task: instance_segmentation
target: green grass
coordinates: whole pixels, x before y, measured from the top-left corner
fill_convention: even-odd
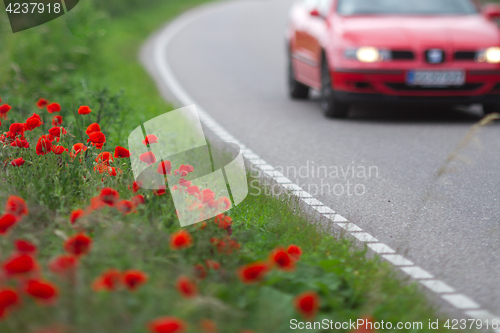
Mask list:
[[[261,332],[289,332],[290,318],[302,319],[293,306],[294,297],[304,291],[313,290],[321,296],[321,308],[315,320],[350,321],[367,315],[384,322],[423,322],[424,332],[429,319],[436,319],[436,310],[426,299],[417,286],[400,280],[392,267],[376,258],[367,259],[366,250],[355,247],[352,242],[324,231],[306,216],[298,212],[296,204],[285,197],[277,198],[255,193],[229,212],[234,224],[232,238],[241,244],[240,250],[229,255],[219,254],[209,242],[212,237],[222,238],[226,233],[209,220],[206,229],[200,231],[197,225],[187,228],[193,236],[194,247],[176,252],[169,247],[169,236],[180,228],[169,194],[156,198],[150,191],[140,190],[146,198],[146,205],[140,207],[137,214],[123,216],[112,208],[96,211],[81,220],[76,229],[68,223],[68,215],[74,209],[86,207],[103,186],[114,187],[125,200],[134,195],[127,189],[133,180],[128,163],[116,160],[113,165],[124,172],[116,177],[103,176],[92,171],[97,151],[92,147],[81,163],[66,156],[58,157],[51,154],[44,157],[33,154],[36,141],[42,130],[38,129],[27,134],[32,148],[23,151],[10,147],[0,148],[0,159],[5,162],[22,155],[28,162],[21,168],[2,166],[0,203],[13,193],[28,200],[30,213],[8,236],[0,238],[0,253],[3,261],[12,250],[12,240],[19,238],[29,239],[39,246],[38,258],[44,276],[59,286],[61,294],[55,306],[40,306],[28,299],[0,323],[0,332],[33,332],[42,327],[61,325],[69,332],[146,332],[145,323],[164,314],[175,316],[189,322],[190,332],[197,332],[201,318],[210,318],[216,322],[220,332],[236,332],[246,328]],[[190,7],[206,2],[202,0],[171,0],[126,12],[123,6],[112,14],[97,11],[90,1],[84,2],[67,17],[21,34],[7,35],[4,20],[0,70],[0,97],[14,107],[9,114],[11,121],[2,121],[2,132],[12,120],[21,121],[37,110],[33,103],[40,95],[63,104],[64,125],[70,134],[60,142],[67,147],[85,140],[83,118],[74,113],[79,104],[86,104],[102,115],[100,122],[108,140],[105,150],[112,151],[115,144],[125,145],[128,133],[143,122],[173,108],[160,97],[154,83],[137,61],[139,48],[148,35],[168,20]],[[305,252],[294,272],[272,271],[261,284],[248,286],[241,283],[234,272],[243,264],[266,259],[275,247],[298,244]],[[76,280],[71,283],[47,271],[48,259],[64,252],[62,246],[65,237],[81,230],[93,237],[94,248],[81,261]],[[126,270],[132,268],[141,269],[149,275],[149,281],[137,292],[96,293],[89,287],[99,274],[110,267]],[[175,289],[175,281],[180,274],[192,276],[192,266],[207,259],[221,262],[221,269],[210,273],[199,285],[200,297],[184,300]],[[50,117],[44,112],[44,130],[50,129]]]

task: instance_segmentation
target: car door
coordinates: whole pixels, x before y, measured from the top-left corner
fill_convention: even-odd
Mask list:
[[[317,85],[313,79],[315,77],[314,72],[317,66],[314,53],[312,53],[312,46],[315,42],[311,33],[311,28],[314,18],[310,13],[317,8],[320,0],[303,0],[300,5],[299,9],[296,13],[295,22],[295,43],[292,55],[294,60],[296,79],[306,84],[317,88]]]
[[[321,74],[322,52],[325,46],[326,42],[328,26],[328,18],[332,8],[333,0],[318,0],[316,4],[317,16],[312,14],[310,21],[308,35],[309,33],[307,49],[308,47],[308,52],[311,56],[311,63],[314,64],[313,68],[310,74],[310,78],[315,87],[321,87]]]

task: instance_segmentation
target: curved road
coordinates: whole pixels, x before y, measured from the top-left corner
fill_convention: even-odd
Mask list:
[[[171,42],[168,51],[168,62],[179,82],[192,98],[238,139],[289,178],[318,199],[459,291],[469,296],[494,313],[500,313],[500,288],[498,284],[500,273],[500,149],[499,123],[483,128],[451,164],[446,174],[433,181],[439,167],[460,142],[474,123],[480,119],[481,108],[457,109],[396,107],[392,108],[355,108],[347,120],[328,120],[323,116],[315,97],[308,101],[291,101],[286,94],[284,33],[290,0],[271,0],[267,1],[233,1],[217,5],[210,13],[196,20],[180,31]]]

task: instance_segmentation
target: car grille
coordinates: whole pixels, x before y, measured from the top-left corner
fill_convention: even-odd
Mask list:
[[[471,83],[456,87],[455,86],[441,87],[437,87],[415,86],[411,86],[404,83],[385,83],[389,88],[400,91],[444,91],[442,90],[451,91],[470,91],[475,90],[479,88],[484,84],[481,83]]]
[[[475,60],[476,58],[476,52],[472,51],[457,51],[456,53],[455,51],[454,58],[456,60]]]
[[[412,51],[400,50],[392,50],[391,53],[392,59],[395,60],[413,60],[415,57],[414,53]]]

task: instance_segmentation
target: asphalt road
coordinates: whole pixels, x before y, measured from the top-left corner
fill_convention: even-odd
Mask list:
[[[454,109],[422,107],[356,108],[346,120],[329,120],[324,117],[315,97],[308,101],[292,101],[287,97],[284,31],[291,0],[271,0],[267,1],[229,1],[182,29],[171,42],[168,51],[168,62],[179,82],[193,99],[239,140],[322,202],[456,289],[472,298],[493,313],[500,314],[500,289],[498,284],[500,273],[500,128],[498,123],[482,129],[451,164],[448,172],[435,182],[434,177],[441,164],[458,145],[473,124],[480,119],[481,107]]]

